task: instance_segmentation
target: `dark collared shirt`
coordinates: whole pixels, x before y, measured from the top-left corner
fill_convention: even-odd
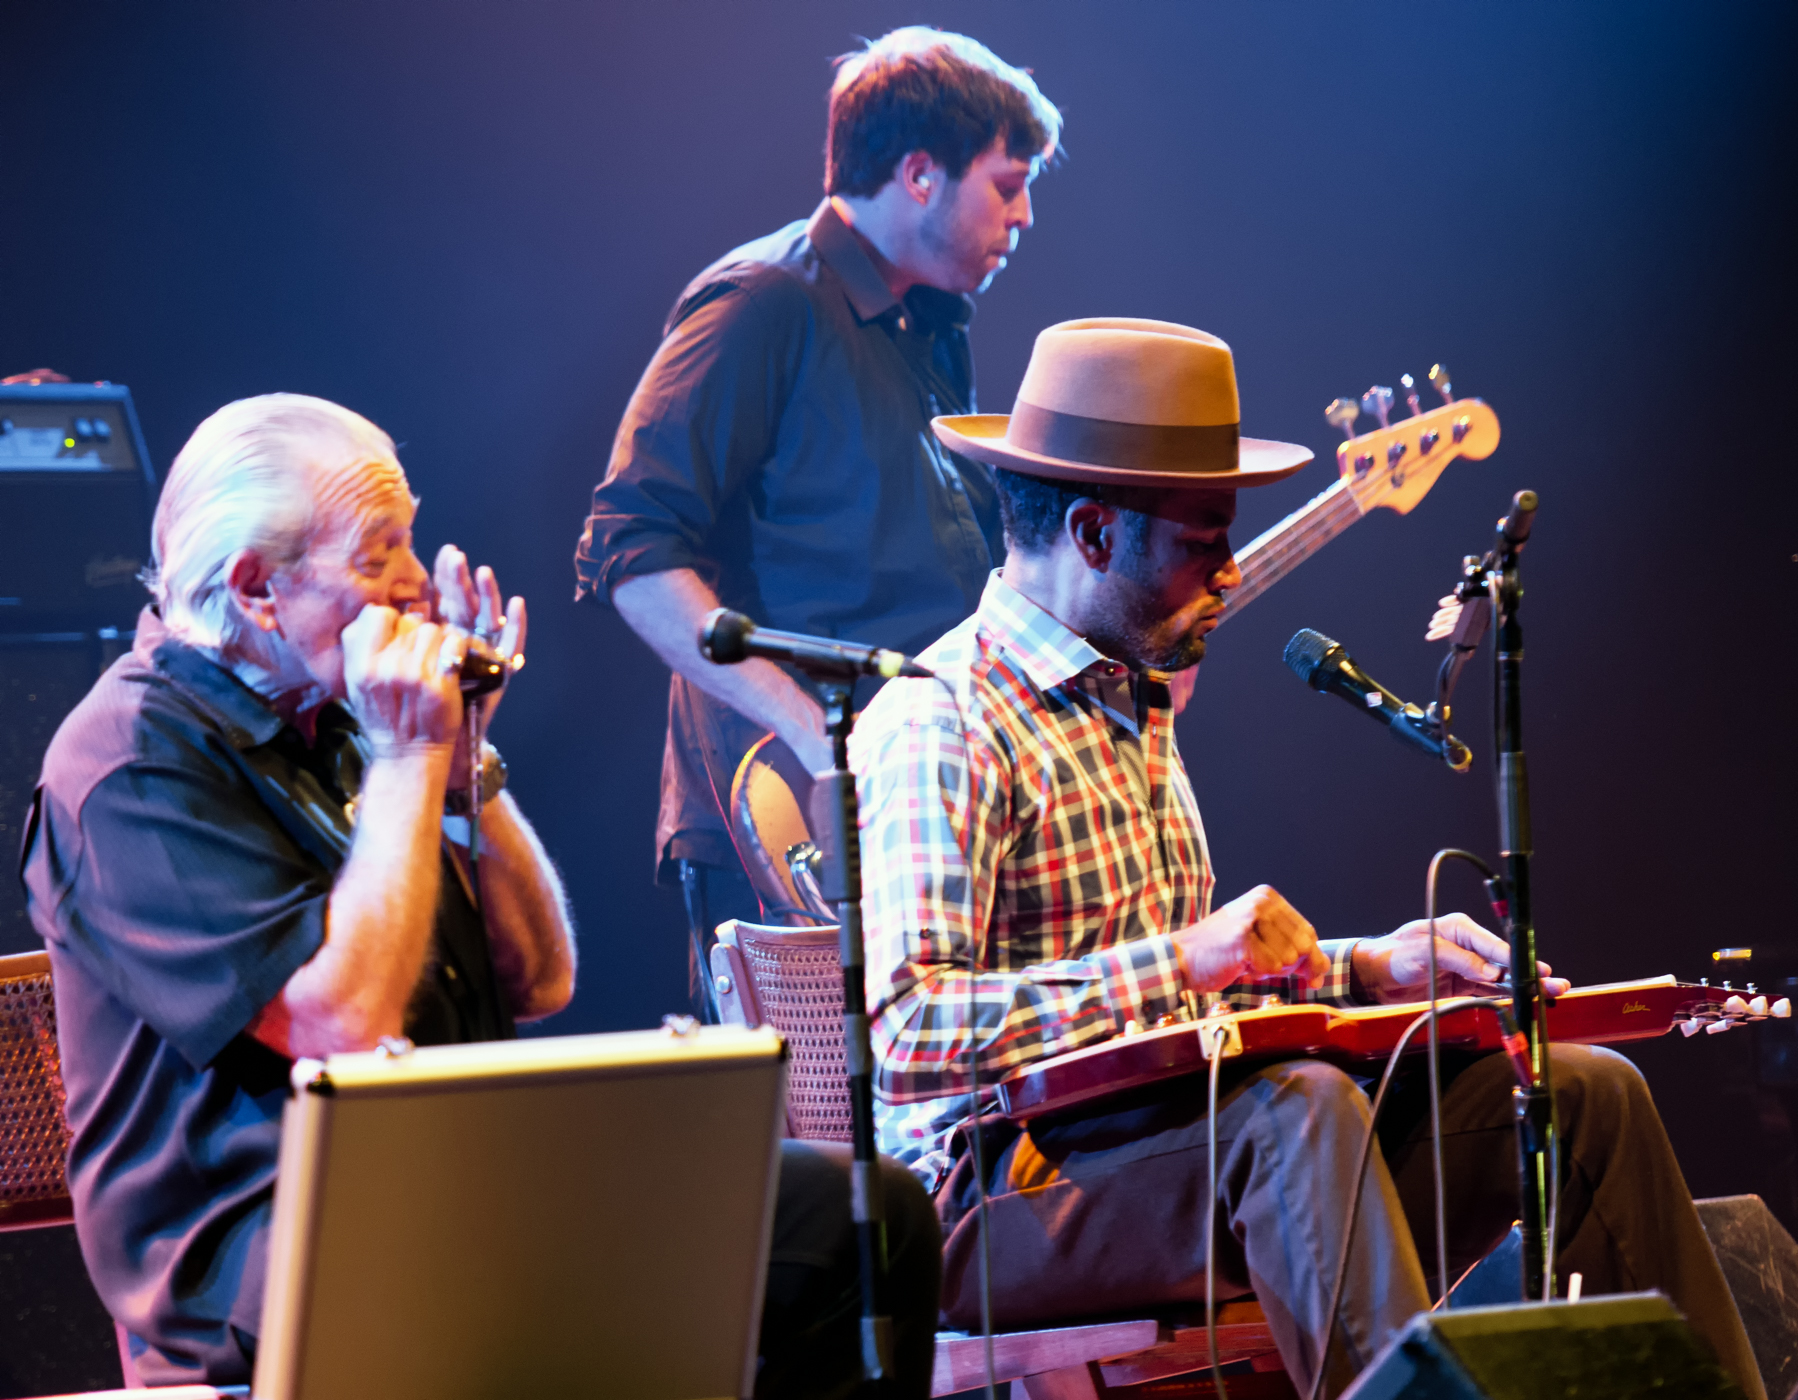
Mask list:
[[[229,672],[175,638],[146,610],[132,652],[115,663],[62,725],[49,748],[25,836],[23,865],[30,915],[52,958],[71,1144],[68,1167],[78,1234],[89,1270],[107,1307],[152,1349],[139,1362],[151,1381],[245,1381],[260,1317],[265,1251],[289,1061],[244,1034],[249,1023],[323,943],[329,892],[348,851],[365,756],[361,733],[344,709],[325,706],[312,745]],[[503,1038],[513,1033],[479,920],[446,856],[431,962],[406,1016],[406,1032],[420,1044]]]
[[[605,599],[626,578],[687,566],[709,581],[723,603],[767,626],[916,651],[972,612],[1003,550],[996,495],[986,467],[945,451],[928,428],[932,416],[975,411],[967,298],[919,285],[895,300],[859,242],[826,201],[811,218],[729,253],[688,285],[669,318],[663,341],[628,406],[576,554],[577,596]],[[735,757],[758,731],[676,677],[657,854],[727,864],[732,860],[712,785],[726,795]]]

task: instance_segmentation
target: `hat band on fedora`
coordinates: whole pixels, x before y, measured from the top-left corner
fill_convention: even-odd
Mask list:
[[[1004,438],[1011,446],[1047,457],[1124,469],[1189,474],[1229,473],[1238,469],[1239,425],[1146,425],[1088,417],[1045,409],[1020,399],[1015,403]]]

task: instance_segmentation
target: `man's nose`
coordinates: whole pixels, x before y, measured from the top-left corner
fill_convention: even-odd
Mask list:
[[[1027,188],[1022,193],[1018,202],[1018,209],[1011,222],[1014,229],[1027,229],[1033,226],[1033,207],[1030,193]]]
[[[1225,591],[1239,587],[1242,582],[1242,572],[1233,554],[1222,567],[1212,577],[1210,581],[1213,591]]]
[[[391,591],[390,601],[392,605],[402,607],[417,602],[425,596],[425,587],[430,575],[415,553],[409,550],[404,565]]]

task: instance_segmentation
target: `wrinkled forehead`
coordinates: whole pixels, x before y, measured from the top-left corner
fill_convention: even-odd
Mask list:
[[[314,498],[320,539],[351,547],[370,534],[398,526],[410,528],[417,506],[400,463],[391,458],[373,458],[318,472],[314,481]]]

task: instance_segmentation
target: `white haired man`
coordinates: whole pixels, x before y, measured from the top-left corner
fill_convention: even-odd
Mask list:
[[[64,723],[50,747],[24,841],[28,907],[53,961],[72,1143],[68,1166],[79,1240],[101,1298],[131,1333],[138,1372],[151,1383],[248,1381],[253,1370],[281,1115],[290,1058],[366,1049],[401,1033],[422,1044],[500,1039],[569,1002],[575,970],[574,936],[557,871],[508,793],[494,753],[484,763],[478,913],[456,837],[466,842],[464,701],[455,672],[470,633],[486,635],[507,658],[522,650],[527,619],[521,598],[504,607],[493,574],[446,545],[429,576],[411,546],[415,503],[389,437],[355,413],[315,398],[274,394],[230,404],[202,423],[174,463],[154,519],[152,594],[131,653],[114,665]],[[819,1308],[839,1303],[831,1278],[855,1275],[846,1170],[824,1156],[784,1166],[776,1238],[801,1264],[769,1276],[770,1364],[816,1336]],[[903,1170],[889,1163],[899,1260],[920,1260],[925,1353],[935,1306],[937,1232],[928,1202]],[[853,1361],[855,1309],[848,1307],[844,1349]]]

